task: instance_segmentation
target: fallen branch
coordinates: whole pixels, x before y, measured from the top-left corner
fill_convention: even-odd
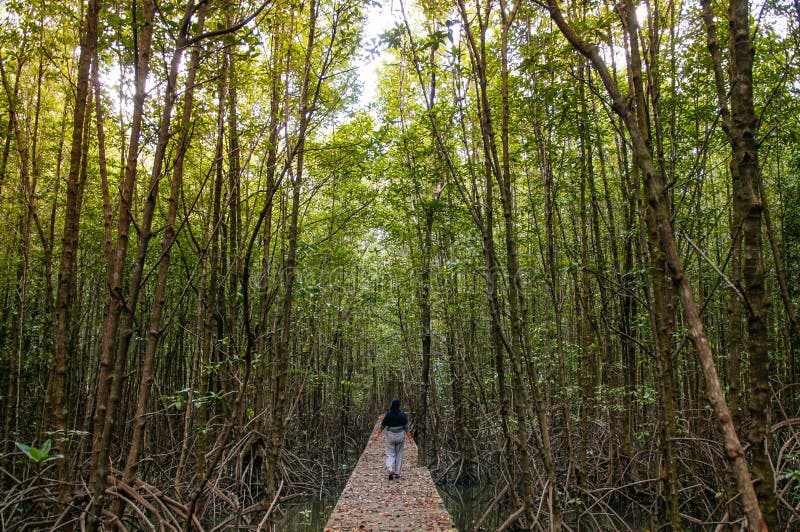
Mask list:
[[[521,517],[525,510],[525,506],[523,504],[518,510],[513,513],[498,527],[497,532],[501,532],[510,526],[515,522]]]
[[[279,499],[280,493],[283,487],[283,479],[281,481],[272,502],[268,508],[266,513],[257,527],[257,531],[263,530],[265,525],[268,521],[271,514],[275,506]]]
[[[472,531],[478,531],[484,521],[493,510],[494,508],[508,491],[510,488],[510,483],[507,483],[505,487],[501,491],[493,500],[475,524]]]

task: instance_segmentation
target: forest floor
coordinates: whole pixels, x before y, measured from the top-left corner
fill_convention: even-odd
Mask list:
[[[385,439],[383,435],[376,439],[371,435],[367,445],[325,527],[325,532],[366,531],[456,531],[455,526],[440,497],[427,467],[417,467],[417,447],[413,440],[406,439],[402,475],[389,481],[385,465]],[[377,430],[380,418],[372,434]]]

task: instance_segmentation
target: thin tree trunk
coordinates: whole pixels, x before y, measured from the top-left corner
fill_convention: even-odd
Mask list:
[[[271,66],[272,70],[270,86],[270,110],[267,128],[269,132],[267,144],[266,163],[266,196],[260,217],[264,218],[262,231],[263,249],[261,275],[259,286],[260,327],[262,331],[258,339],[258,351],[264,353],[271,351],[274,337],[270,328],[270,311],[273,301],[272,292],[270,288],[272,266],[272,234],[273,226],[272,222],[274,199],[277,188],[277,162],[282,91],[281,86],[281,72],[278,61],[274,60]],[[262,393],[257,394],[255,411],[261,412],[264,408],[264,398],[269,396],[268,382],[272,379],[268,364],[263,364],[264,372],[258,380],[267,389],[262,389]],[[278,41],[276,37],[272,57],[281,57]],[[276,35],[281,33],[282,25],[272,30]]]
[[[207,447],[211,430],[209,426],[209,392],[213,388],[212,379],[216,376],[208,369],[215,360],[218,352],[217,344],[221,334],[219,323],[221,319],[220,307],[223,303],[220,299],[220,265],[221,259],[220,229],[222,222],[222,203],[224,146],[227,73],[226,69],[227,61],[223,54],[219,78],[215,155],[213,164],[214,178],[211,201],[210,232],[207,245],[210,250],[208,270],[203,288],[203,338],[199,363],[198,392],[200,400],[198,410],[198,438],[195,450],[195,456],[197,473],[196,478],[205,479],[209,473],[206,461]]]
[[[529,434],[525,405],[532,401],[526,399],[528,387],[522,385],[520,357],[525,345],[523,323],[524,304],[520,273],[513,208],[508,132],[509,111],[508,90],[508,35],[520,4],[516,1],[508,12],[504,3],[499,7],[502,22],[501,45],[501,93],[502,103],[501,126],[501,151],[497,147],[488,91],[486,36],[490,12],[479,13],[479,39],[477,39],[469,24],[469,19],[464,1],[460,0],[459,7],[467,36],[473,66],[475,70],[478,110],[487,176],[487,196],[491,196],[492,177],[498,182],[505,228],[506,256],[508,278],[509,318],[511,329],[510,341],[505,339],[500,330],[498,337],[509,356],[511,374],[515,389],[522,393],[523,397],[513,402],[517,424],[517,436],[509,441],[514,443],[520,462],[520,477],[524,504],[529,520],[533,520],[533,504],[530,458],[527,445]],[[554,527],[560,526],[558,505],[554,505]],[[496,308],[492,315],[499,328],[501,317],[500,310]],[[535,381],[530,386],[539,386]]]
[[[156,146],[153,158],[150,179],[141,218],[137,226],[137,245],[131,270],[128,291],[120,325],[121,333],[117,343],[115,361],[115,373],[109,395],[108,414],[105,419],[103,439],[109,441],[120,397],[131,339],[133,335],[135,318],[140,294],[143,288],[143,279],[145,268],[145,262],[150,241],[153,235],[152,226],[166,152],[170,134],[172,113],[177,93],[177,79],[178,69],[186,42],[186,35],[193,10],[193,0],[189,0],[180,26],[181,33],[177,40],[175,50],[172,57],[168,74],[163,107],[159,123]]]
[[[316,0],[311,0],[309,6],[309,21],[304,68],[299,97],[297,143],[294,153],[297,158],[295,174],[292,181],[292,191],[289,227],[289,245],[283,272],[284,292],[281,330],[278,345],[276,374],[274,380],[274,397],[272,431],[268,451],[267,478],[268,485],[267,498],[273,496],[279,485],[278,472],[281,452],[283,448],[288,411],[287,406],[289,359],[290,342],[293,329],[292,314],[298,232],[298,222],[305,155],[305,139],[312,111],[309,98],[311,78],[312,52],[315,48],[317,15],[319,7]]]
[[[108,178],[104,118],[104,111],[102,103],[102,98],[97,96],[101,94],[99,67],[97,50],[95,48],[95,56],[92,65],[92,82],[95,95],[95,116],[97,133],[98,153],[98,167],[101,180],[102,194],[103,199],[104,241],[103,247],[106,264],[111,264],[114,250],[112,232],[113,218],[110,189]]]
[[[797,317],[788,284],[787,274],[782,254],[778,245],[776,234],[772,221],[763,180],[759,180],[759,195],[763,210],[764,223],[772,254],[775,270],[786,315],[791,329],[789,345],[790,353],[789,367],[791,371],[797,372],[797,352],[800,341],[800,323]],[[796,379],[797,374],[790,374],[791,379]]]
[[[11,371],[8,376],[10,385],[7,399],[9,405],[13,404],[13,431],[18,434],[21,410],[20,399],[24,384],[22,380],[22,363],[25,338],[26,297],[28,273],[30,262],[30,225],[32,218],[32,204],[33,192],[31,180],[29,137],[20,125],[17,104],[22,71],[27,58],[18,59],[13,88],[10,84],[4,65],[4,61],[0,58],[0,74],[8,102],[8,121],[16,142],[16,150],[19,161],[19,175],[18,196],[25,206],[24,212],[19,213],[17,218],[17,242],[20,258],[15,270],[16,285],[14,290],[15,298],[14,306],[18,309],[12,327],[10,344],[11,358]]]
[[[432,233],[434,218],[434,207],[432,202],[423,202],[424,212],[424,223],[421,256],[420,286],[419,293],[422,363],[419,396],[419,412],[417,422],[417,436],[415,440],[418,446],[418,466],[427,468],[428,391],[430,384],[431,346],[431,303],[430,298],[431,264]],[[442,188],[440,183],[439,193]]]
[[[557,377],[562,384],[565,373],[563,344],[561,340],[561,310],[558,297],[560,291],[559,280],[554,267],[556,249],[553,222],[555,206],[552,166],[547,147],[547,141],[541,129],[541,124],[538,115],[534,119],[533,127],[540,161],[542,180],[544,192],[545,228],[545,249],[542,259],[543,268],[545,272],[545,281],[550,297],[551,306],[555,320],[555,335],[549,324],[546,339],[546,352],[550,353],[552,348],[551,339],[556,336]],[[548,364],[546,380],[547,388],[543,397],[538,387],[539,373],[534,356],[529,356],[529,379],[532,384],[532,391],[534,404],[543,406],[536,410],[542,443],[542,455],[548,478],[547,490],[550,497],[550,505],[553,509],[552,528],[557,530],[560,526],[560,496],[556,482],[554,455],[552,449],[549,412],[552,401],[551,382],[553,378]],[[565,419],[568,471],[572,472],[574,468],[574,452],[572,444],[572,428],[568,406],[563,398],[560,406]],[[525,330],[531,330],[526,323]]]
[[[579,208],[580,228],[580,253],[581,258],[580,285],[576,293],[580,294],[580,338],[582,367],[581,384],[582,395],[579,416],[581,428],[581,443],[576,481],[581,490],[587,490],[587,459],[590,417],[595,416],[592,405],[596,385],[595,378],[598,358],[597,353],[601,341],[599,336],[593,341],[597,327],[593,317],[593,304],[591,294],[589,254],[589,226],[593,229],[596,223],[596,211],[587,205],[587,188],[593,187],[594,171],[592,147],[585,118],[588,114],[584,85],[582,83],[579,88],[580,114],[578,118],[578,128],[581,158],[581,171]],[[580,75],[584,75],[590,69],[582,62],[579,68]],[[586,216],[591,217],[594,221],[590,223]]]
[[[741,388],[741,351],[743,338],[742,309],[741,295],[738,290],[731,290],[728,305],[729,325],[728,338],[728,402],[735,428],[740,431],[742,426],[742,417],[740,408]],[[722,64],[722,60],[712,6],[709,0],[701,0],[706,37],[706,46],[711,56],[720,121],[726,136],[730,139],[732,132]],[[741,286],[742,263],[741,256],[742,240],[741,195],[734,194],[731,218],[731,267],[730,280],[736,286]],[[732,501],[728,505],[729,519],[734,520],[741,514],[736,499],[731,495],[727,498]],[[739,177],[733,173],[737,169],[730,164],[733,186],[738,187]]]
[[[239,284],[241,276],[241,262],[240,251],[241,233],[240,226],[241,208],[239,196],[241,167],[238,125],[238,107],[236,84],[237,84],[235,64],[236,56],[236,46],[229,46],[225,52],[228,59],[228,109],[228,187],[230,196],[229,200],[228,223],[228,249],[229,269],[228,280],[229,292],[228,333],[233,347],[237,352],[241,351],[238,326],[239,316]],[[232,21],[228,13],[227,25],[232,27]]]
[[[444,181],[440,179],[437,183],[435,192],[429,200],[419,198],[424,212],[424,224],[421,245],[421,264],[419,297],[422,358],[421,378],[419,396],[419,411],[417,423],[418,466],[427,467],[427,451],[429,418],[428,409],[428,394],[431,378],[430,374],[431,362],[431,307],[430,292],[431,287],[432,235],[435,209],[444,187]],[[432,69],[431,80],[428,93],[425,98],[427,108],[433,110],[436,100],[436,92],[437,88],[434,50],[431,48],[429,59]],[[438,160],[443,165],[447,163],[442,158],[442,150],[437,150]],[[415,67],[422,83],[421,71],[415,56]]]
[[[139,456],[144,438],[148,405],[156,352],[163,334],[162,324],[171,252],[176,236],[175,226],[183,179],[184,156],[188,147],[188,135],[191,128],[191,116],[193,105],[196,72],[199,64],[200,46],[195,46],[192,52],[190,64],[184,86],[184,101],[175,158],[166,220],[156,283],[144,356],[142,362],[142,370],[133,423],[133,433],[123,473],[123,482],[132,486],[137,473]],[[186,34],[182,33],[176,44],[172,65],[177,67],[185,44]],[[207,4],[203,4],[199,12],[196,32],[202,32]],[[177,81],[177,68],[170,71],[168,88]],[[125,507],[120,505],[115,513],[121,519]],[[192,12],[192,4],[190,1],[186,11],[186,16]],[[161,119],[167,118],[166,113]]]
[[[60,434],[56,441],[56,452],[64,452],[64,438],[67,428],[67,370],[71,357],[69,335],[73,320],[72,313],[76,290],[76,276],[80,213],[79,205],[82,195],[80,174],[84,141],[84,124],[89,97],[90,65],[96,54],[99,15],[102,5],[100,0],[89,0],[82,34],[76,84],[75,106],[73,112],[71,141],[64,220],[55,307],[54,328],[53,372],[51,372],[53,396],[51,416],[54,430]],[[66,463],[58,465],[58,478],[63,481],[67,474]],[[67,494],[61,491],[62,498]]]
[[[135,83],[136,87],[131,125],[130,143],[128,149],[124,178],[121,189],[118,212],[117,240],[112,263],[109,267],[110,291],[107,302],[107,313],[103,323],[101,356],[97,387],[95,415],[93,420],[92,483],[93,498],[89,514],[89,529],[96,530],[99,525],[100,513],[105,504],[105,488],[107,484],[109,446],[113,416],[111,395],[114,381],[120,379],[122,370],[116,360],[117,344],[120,320],[125,302],[123,287],[129,240],[133,194],[137,171],[140,136],[146,93],[145,85],[149,70],[155,4],[154,0],[143,0],[142,5],[142,21],[137,37],[138,52],[135,68]],[[135,305],[127,307],[136,309]]]
[[[676,430],[675,426],[676,414],[673,390],[674,361],[672,354],[672,339],[674,327],[674,294],[669,285],[664,255],[659,245],[659,238],[654,210],[648,205],[646,215],[647,239],[651,261],[653,265],[651,325],[656,353],[659,396],[662,409],[660,418],[662,463],[660,472],[663,494],[663,507],[668,525],[673,530],[681,530],[679,491],[676,463]],[[658,81],[653,79],[653,71],[656,67],[652,64],[648,67],[647,91],[645,91],[642,59],[639,47],[639,30],[633,7],[631,3],[627,7],[628,18],[626,23],[630,46],[630,71],[633,82],[638,124],[645,142],[649,147],[651,123],[656,136],[656,151],[659,168],[664,168],[661,126],[657,105]],[[651,61],[655,61],[654,41],[650,42]],[[657,25],[657,14],[650,19],[650,25]],[[669,212],[668,198],[665,194],[664,202]],[[651,96],[649,109],[646,93]],[[651,27],[651,35],[657,31]]]
[[[775,489],[775,479],[769,454],[769,436],[771,417],[771,403],[770,368],[768,348],[767,315],[770,303],[764,284],[762,225],[761,177],[758,159],[758,122],[753,101],[753,60],[755,53],[750,34],[749,4],[747,0],[730,0],[728,15],[730,27],[731,77],[730,110],[731,115],[732,175],[739,178],[739,188],[733,192],[741,195],[744,249],[742,275],[747,306],[748,347],[750,375],[749,406],[752,424],[748,436],[751,454],[753,473],[756,479],[755,489],[766,526],[769,530],[776,530],[779,525]]]
[[[765,203],[758,159],[758,122],[753,103],[753,81],[752,77],[754,50],[750,34],[749,6],[747,1],[730,0],[728,12],[730,31],[731,76],[730,109],[726,100],[719,47],[712,8],[708,2],[703,2],[703,13],[707,37],[707,46],[712,57],[718,104],[722,118],[722,125],[731,145],[732,155],[730,166],[733,184],[735,245],[741,238],[745,246],[741,268],[747,316],[749,367],[749,407],[752,423],[748,436],[752,459],[753,473],[758,479],[755,489],[766,525],[771,530],[778,526],[777,501],[774,489],[774,472],[770,461],[768,439],[771,411],[770,367],[768,353],[768,336],[766,322],[769,300],[764,284],[762,229],[762,215]],[[790,323],[796,324],[790,303],[787,307]],[[740,253],[737,247],[733,255]],[[738,311],[732,318],[737,319]]]

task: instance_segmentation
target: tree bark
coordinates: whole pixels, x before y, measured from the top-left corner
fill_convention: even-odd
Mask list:
[[[135,91],[131,130],[124,178],[121,189],[118,212],[117,240],[112,263],[109,267],[110,291],[107,302],[107,313],[103,323],[101,356],[97,387],[95,416],[93,421],[92,488],[93,495],[88,525],[91,530],[96,530],[99,525],[100,513],[105,504],[105,489],[107,482],[111,427],[114,421],[113,403],[119,398],[111,399],[115,380],[120,381],[122,368],[117,363],[117,344],[120,320],[125,304],[123,286],[129,239],[133,195],[138,165],[138,155],[141,129],[144,113],[144,104],[146,96],[146,80],[149,72],[155,5],[154,0],[144,0],[142,4],[142,20],[137,37],[138,53],[136,58]]]
[[[741,275],[747,318],[749,366],[749,408],[752,424],[748,437],[752,459],[753,474],[759,479],[755,488],[766,525],[771,530],[778,526],[777,501],[774,489],[774,472],[770,463],[768,439],[771,413],[770,367],[768,353],[768,336],[766,320],[770,302],[764,286],[762,227],[765,200],[758,159],[758,122],[753,101],[753,58],[755,53],[750,34],[749,6],[747,1],[731,0],[729,4],[731,88],[729,102],[724,87],[721,54],[715,27],[713,9],[708,1],[702,2],[708,49],[712,57],[717,98],[722,125],[731,145],[732,155],[730,165],[733,187],[733,218],[734,268],[741,267]],[[741,302],[731,301],[732,328],[739,327]],[[732,357],[732,378],[738,379],[738,357]],[[790,324],[796,326],[796,320],[792,320],[793,309],[790,303],[786,306]],[[738,258],[742,240],[745,246],[740,267]],[[734,331],[731,337],[732,342],[738,340],[739,333]],[[739,390],[737,382],[732,384],[734,391]],[[739,298],[741,294],[732,294],[731,298]],[[737,345],[732,354],[739,353]],[[779,254],[776,264],[780,264]]]
[[[288,64],[291,54],[283,54],[282,44],[277,37],[284,26],[277,25],[272,31],[276,36],[273,41],[273,61],[270,66],[272,70],[270,78],[270,108],[267,128],[269,132],[266,151],[266,187],[264,205],[259,216],[263,218],[262,225],[262,241],[261,275],[259,285],[259,328],[262,332],[258,337],[257,350],[262,353],[271,352],[274,338],[270,321],[270,311],[273,305],[275,291],[271,287],[273,253],[272,242],[274,197],[278,187],[277,170],[278,147],[280,128],[281,106],[283,93],[279,58],[284,56]],[[256,396],[255,411],[262,411],[265,406],[265,398],[269,397],[271,376],[270,364],[264,364],[260,373],[256,377],[263,390]]]
[[[148,406],[156,353],[163,333],[162,322],[164,312],[171,251],[176,237],[176,220],[183,180],[184,157],[188,146],[187,139],[190,131],[196,73],[199,62],[200,50],[197,44],[193,49],[184,87],[184,98],[181,122],[179,127],[166,221],[162,241],[161,254],[151,312],[135,412],[133,420],[133,433],[123,473],[123,482],[131,486],[137,474],[139,457],[144,438]],[[187,35],[184,30],[177,40],[168,82],[168,94],[177,81],[177,66],[180,62]],[[199,12],[196,31],[202,32],[207,4],[203,4]],[[193,2],[188,2],[185,17],[191,16]],[[120,519],[125,509],[121,504],[115,513]],[[166,127],[162,132],[169,133]],[[188,29],[186,23],[182,26]],[[168,118],[166,114],[161,119]]]
[[[418,466],[427,467],[428,392],[430,385],[431,348],[431,303],[430,298],[432,234],[434,218],[434,204],[430,202],[423,202],[424,214],[424,223],[421,256],[420,286],[419,293],[421,345],[422,351],[422,363],[419,396],[419,413],[416,421],[418,434],[415,440],[418,446]]]
[[[770,303],[764,284],[764,269],[763,265],[761,179],[758,157],[758,122],[753,101],[753,58],[755,53],[750,34],[749,4],[747,0],[730,0],[728,13],[730,26],[731,78],[730,108],[731,120],[731,141],[733,152],[731,162],[732,175],[739,178],[739,186],[734,185],[734,193],[741,198],[744,249],[742,275],[747,306],[748,351],[749,357],[749,407],[752,423],[748,436],[751,454],[753,473],[757,480],[755,489],[767,529],[775,530],[778,526],[777,501],[775,491],[775,480],[769,454],[769,430],[771,418],[771,402],[770,369],[766,320]]]
[[[80,171],[83,154],[84,121],[87,114],[86,108],[88,104],[90,65],[96,54],[98,35],[98,21],[102,3],[98,0],[89,0],[82,35],[76,82],[75,104],[73,112],[69,168],[67,178],[66,202],[55,306],[53,364],[54,370],[51,374],[53,395],[51,414],[54,430],[60,434],[56,441],[56,452],[63,452],[64,438],[67,427],[67,368],[71,357],[69,335],[73,320],[72,313],[76,289],[76,277],[80,213],[79,205],[82,196]],[[59,464],[58,477],[63,481],[66,477],[66,464]]]
[[[674,328],[674,293],[668,282],[667,265],[660,245],[654,208],[648,203],[646,214],[647,242],[652,265],[652,288],[651,321],[658,374],[658,389],[662,409],[660,420],[662,465],[659,473],[663,492],[663,507],[667,526],[672,530],[677,531],[682,529],[680,512],[679,487],[676,459],[676,412],[673,392],[674,370],[674,358],[672,354],[672,339]],[[645,91],[642,59],[639,46],[639,28],[633,5],[629,2],[626,9],[630,51],[629,64],[634,90],[634,98],[638,124],[645,142],[649,147],[651,123],[656,136],[659,169],[663,172],[663,151],[660,134],[661,125],[657,111],[657,81],[650,72],[652,65],[648,69],[648,83]],[[673,211],[665,194],[663,200],[668,212]],[[646,93],[651,95],[651,107],[646,97]],[[649,23],[656,24],[654,16]],[[653,45],[651,41],[651,54]]]
[[[274,380],[271,436],[268,447],[267,476],[268,487],[267,497],[271,497],[279,487],[278,473],[281,452],[283,448],[286,429],[289,360],[293,327],[292,317],[293,293],[297,255],[298,223],[305,156],[305,143],[307,131],[312,113],[310,95],[312,52],[315,49],[318,11],[319,7],[316,0],[311,0],[309,6],[309,24],[304,67],[299,96],[297,143],[293,152],[297,157],[295,170],[292,182],[292,190],[288,240],[289,246],[285,260],[283,274],[284,293],[283,298],[280,336],[277,346],[277,366]]]

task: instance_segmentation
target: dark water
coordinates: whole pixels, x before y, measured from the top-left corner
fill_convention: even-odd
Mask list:
[[[491,486],[475,484],[462,485],[444,484],[436,487],[458,530],[462,531],[471,530],[494,498],[495,494]],[[497,513],[491,513],[483,523],[481,528],[491,530],[496,529],[501,523]]]
[[[340,492],[338,492],[322,497],[324,498],[313,497],[293,501],[283,507],[283,516],[278,520],[277,529],[281,531],[294,532],[317,532],[322,531],[338,499]]]
[[[476,485],[442,485],[437,487],[440,495],[458,530],[462,531],[471,529],[491,502],[494,496],[491,487]],[[339,497],[339,492],[321,498],[312,497],[293,502],[284,506],[284,512],[277,525],[277,530],[289,532],[319,532],[323,529]],[[496,516],[492,515],[483,523],[483,528],[493,529],[501,524]]]

